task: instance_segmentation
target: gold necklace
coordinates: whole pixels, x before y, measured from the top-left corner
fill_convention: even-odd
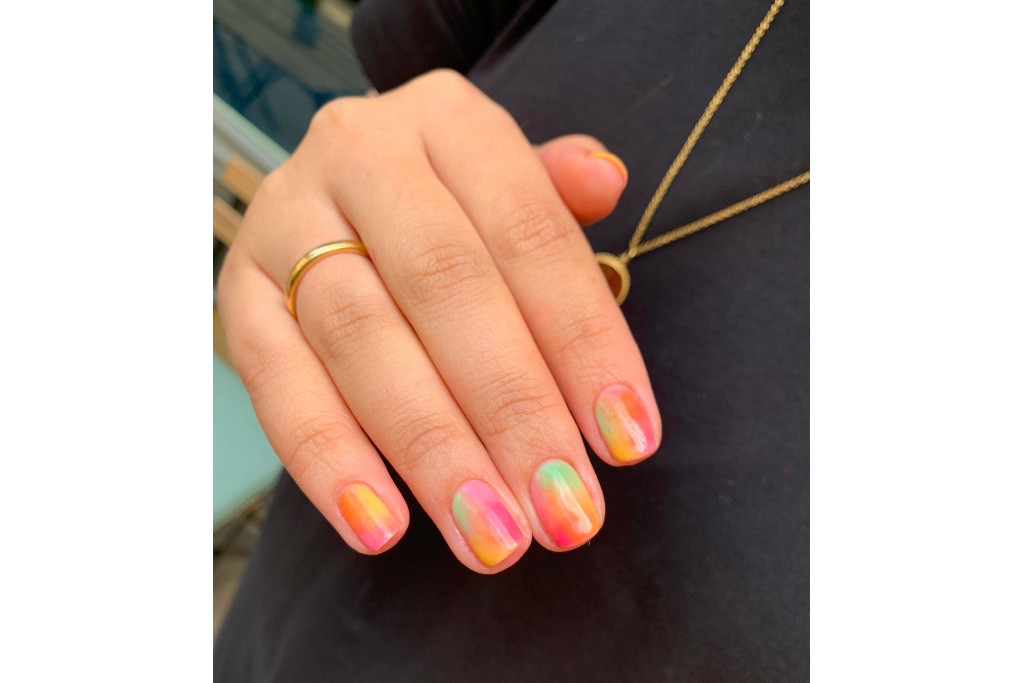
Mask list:
[[[809,182],[810,171],[803,173],[760,193],[650,240],[642,241],[645,233],[655,213],[679,171],[741,71],[783,4],[785,0],[775,0],[769,10],[711,100],[662,180],[639,222],[630,240],[627,250],[618,256],[603,252],[594,254],[620,306],[625,300],[629,292],[631,279],[627,266],[634,258],[716,224]]]

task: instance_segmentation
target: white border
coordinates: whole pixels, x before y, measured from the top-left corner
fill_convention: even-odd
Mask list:
[[[1022,185],[1020,6],[1012,3],[822,3],[814,5],[812,29],[812,505],[812,674],[820,681],[1007,681],[1024,679],[1022,612],[1024,498],[1022,372],[1024,292],[1024,226],[1018,201]]]

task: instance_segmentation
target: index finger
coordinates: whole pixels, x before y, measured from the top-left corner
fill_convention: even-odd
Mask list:
[[[634,464],[653,454],[660,442],[661,423],[643,359],[578,223],[567,209],[529,143],[509,113],[482,96],[439,111],[425,119],[423,137],[436,172],[478,230],[513,295],[584,437],[603,460],[614,465]]]

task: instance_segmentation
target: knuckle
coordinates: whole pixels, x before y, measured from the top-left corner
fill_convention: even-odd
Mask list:
[[[314,178],[327,174],[329,177],[344,173],[365,172],[379,150],[382,136],[396,137],[402,129],[394,125],[394,113],[389,107],[377,100],[358,97],[345,97],[328,102],[315,113],[311,121],[306,135],[289,161]]]
[[[244,214],[240,234],[249,234],[248,226],[253,223],[253,217],[263,212],[265,207],[279,203],[293,195],[296,187],[292,177],[292,161],[288,161],[268,173],[259,184],[248,209]]]
[[[422,114],[426,120],[438,124],[443,123],[450,125],[451,121],[470,112],[479,113],[489,100],[480,90],[461,74],[450,69],[436,69],[425,74],[413,82],[414,86],[411,91],[422,109]]]
[[[286,162],[285,163],[270,171],[263,179],[258,186],[255,197],[265,197],[269,196],[276,197],[288,194],[291,183],[289,176],[291,168],[290,163]]]
[[[422,305],[434,302],[449,302],[460,296],[476,302],[492,273],[483,251],[466,242],[435,236],[409,244],[402,256],[402,285],[408,298],[415,304]],[[439,236],[443,229],[427,230]]]
[[[497,437],[532,420],[554,416],[559,400],[549,389],[543,379],[524,371],[513,371],[498,375],[485,384],[479,391],[484,409],[480,427],[484,437]]]
[[[392,322],[393,314],[380,294],[368,286],[347,282],[345,286],[331,288],[331,292],[322,300],[322,304],[317,311],[317,333],[324,345],[326,360],[335,361],[349,357],[354,349],[365,346]]]
[[[432,411],[424,413],[423,406],[413,403],[397,410],[394,431],[402,448],[401,461],[406,473],[403,477],[435,462],[440,457],[446,457],[445,446],[453,446],[463,434],[463,430],[456,420]]]
[[[349,430],[335,420],[318,414],[298,421],[292,431],[292,445],[291,453],[282,457],[282,464],[296,480],[308,479],[319,471],[331,471],[332,457],[338,450],[341,444],[345,443],[350,434]]]
[[[504,260],[512,262],[526,258],[531,259],[559,252],[577,230],[574,223],[566,219],[556,201],[542,198],[522,199],[523,192],[508,191],[499,202],[496,241],[497,251]]]
[[[343,97],[331,101],[324,105],[314,114],[309,127],[311,132],[316,133],[324,132],[329,135],[335,135],[340,132],[358,130],[365,102],[362,98],[350,97]]]
[[[614,322],[608,316],[597,313],[592,313],[581,316],[577,315],[569,317],[569,321],[559,330],[557,338],[561,340],[555,349],[556,357],[561,360],[592,355],[595,351],[608,348],[615,343],[617,328]]]
[[[428,72],[420,79],[420,83],[438,93],[451,98],[459,98],[472,95],[478,91],[467,78],[460,73],[450,68],[438,68]]]
[[[230,356],[235,369],[250,395],[259,396],[269,393],[267,387],[280,377],[286,374],[295,355],[293,350],[285,344],[271,342],[236,329],[227,329],[226,333]]]

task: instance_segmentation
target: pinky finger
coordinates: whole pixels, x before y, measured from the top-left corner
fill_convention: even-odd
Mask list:
[[[298,325],[284,307],[282,289],[242,253],[230,254],[220,276],[220,306],[232,361],[248,391],[257,416],[272,447],[303,492],[353,549],[366,554],[377,554],[390,548],[400,539],[408,525],[409,513],[406,503],[395,486],[381,458],[342,399],[324,366],[308,345]]]
[[[567,135],[551,140],[535,149],[563,202],[581,226],[587,226],[605,218],[613,211],[627,184],[628,173],[622,160],[610,152],[597,140],[587,135]]]

